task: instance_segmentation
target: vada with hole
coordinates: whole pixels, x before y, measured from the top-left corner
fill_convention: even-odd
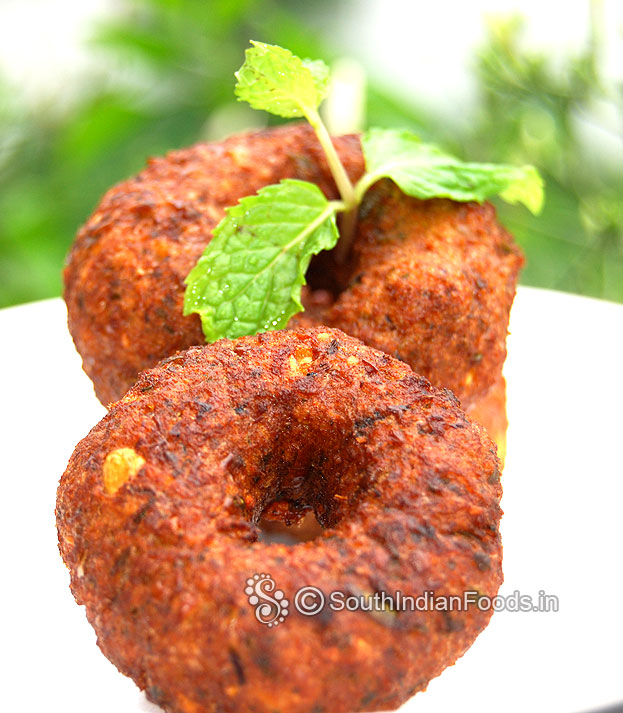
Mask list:
[[[466,410],[502,445],[506,428],[503,368],[508,320],[523,257],[510,235],[498,224],[492,204],[461,203],[445,199],[421,200],[404,195],[390,180],[381,180],[367,192],[359,210],[359,217],[348,259],[340,264],[332,251],[318,254],[310,263],[303,298],[306,311],[292,318],[291,327],[325,325],[343,330],[368,344],[403,360],[435,385],[452,389]],[[109,190],[79,233],[63,271],[70,331],[100,400],[106,404],[118,400],[134,382],[138,373],[177,351],[204,342],[198,315],[183,316],[184,280],[201,255],[227,206],[267,185],[289,177],[316,183],[328,199],[335,199],[338,194],[323,152],[310,127],[296,124],[232,137],[222,142],[196,145],[150,161],[145,171]],[[365,170],[359,138],[353,135],[332,140],[349,177],[355,182]]]
[[[502,581],[499,525],[501,488],[495,446],[483,428],[467,418],[450,391],[437,389],[403,362],[333,328],[317,327],[270,332],[188,349],[167,358],[140,376],[137,382],[77,447],[59,485],[56,513],[61,554],[71,574],[72,592],[85,609],[104,654],[154,701],[172,713],[339,713],[395,709],[464,653],[490,619],[491,611],[473,605],[459,610],[335,610],[327,606],[311,617],[298,612],[293,602],[303,586],[360,598],[377,594],[417,596],[428,591],[440,600],[472,591],[475,597],[494,597]],[[312,539],[292,545],[260,541],[258,524],[264,515],[283,523],[298,522],[312,511],[321,529]],[[281,613],[270,627],[258,617],[255,584],[269,580]]]

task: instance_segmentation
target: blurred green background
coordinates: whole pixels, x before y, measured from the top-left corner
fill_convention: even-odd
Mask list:
[[[75,102],[26,101],[18,89],[0,76],[0,307],[60,294],[62,263],[77,230],[109,186],[141,169],[148,157],[204,139],[217,139],[233,131],[274,120],[233,101],[233,72],[240,66],[249,37],[286,46],[299,55],[334,61],[343,54],[322,28],[333,4],[325,0],[306,3],[303,16],[300,3],[271,0],[118,0],[114,18],[98,22],[88,49],[110,71],[94,73]],[[478,110],[468,123],[437,114],[415,97],[387,91],[383,82],[368,81],[365,108],[365,125],[407,126],[468,160],[534,163],[545,177],[547,196],[545,211],[536,218],[523,209],[498,204],[501,220],[515,235],[528,258],[521,282],[623,302],[623,165],[596,150],[581,127],[594,120],[595,107],[623,114],[623,87],[613,88],[600,75],[600,18],[595,10],[585,46],[561,61],[527,48],[523,40],[521,18],[513,17],[490,22],[486,39],[471,64],[478,95]]]

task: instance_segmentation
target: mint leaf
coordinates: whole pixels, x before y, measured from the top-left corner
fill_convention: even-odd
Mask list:
[[[328,87],[329,69],[321,60],[302,60],[284,48],[251,40],[252,47],[246,50],[244,64],[235,75],[237,80],[235,92],[239,100],[248,102],[254,109],[264,110],[285,118],[307,116],[316,110],[326,95]]]
[[[328,201],[316,185],[300,180],[286,179],[277,184],[262,188],[256,195],[243,198],[237,205],[227,209],[226,216],[214,230],[212,240],[186,279],[184,315],[195,313],[200,315],[206,341],[211,342],[224,337],[232,338],[285,327],[291,316],[303,309],[300,299],[300,290],[305,281],[305,274],[312,255],[334,246],[338,239],[335,215],[342,203]]]
[[[521,202],[534,213],[539,213],[543,203],[543,181],[534,167],[530,166],[519,167],[501,164],[465,163],[445,153],[435,146],[421,143],[415,135],[408,130],[372,129],[362,136],[362,145],[367,171],[355,189],[359,200],[370,186],[384,176],[392,179],[406,194],[420,198],[445,197],[459,201],[482,201],[497,194],[510,203]]]

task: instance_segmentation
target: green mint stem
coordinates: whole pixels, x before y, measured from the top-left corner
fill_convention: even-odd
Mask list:
[[[329,167],[343,201],[345,214],[340,217],[340,239],[335,250],[337,262],[343,263],[348,255],[353,238],[357,220],[357,210],[359,199],[334,146],[326,127],[316,109],[306,109],[304,113],[308,121],[314,130],[319,141],[325,153]]]
[[[357,203],[354,188],[336,151],[330,136],[316,109],[309,109],[305,111],[306,117],[314,130],[321,145],[324,151],[332,174],[339,192],[345,205],[345,210],[350,210],[355,207]]]

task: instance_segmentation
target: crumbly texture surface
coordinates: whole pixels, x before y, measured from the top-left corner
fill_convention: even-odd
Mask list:
[[[330,199],[338,196],[318,142],[309,126],[295,125],[237,136],[219,143],[201,144],[150,161],[143,173],[110,189],[79,234],[67,260],[64,278],[70,330],[100,400],[106,404],[119,399],[134,382],[139,372],[178,350],[204,343],[198,316],[182,317],[183,281],[211,238],[211,231],[223,216],[225,207],[271,183],[290,176],[317,183]],[[451,388],[469,412],[493,390],[503,390],[501,379],[508,319],[522,258],[511,236],[497,223],[493,206],[439,199],[422,201],[405,196],[389,181],[381,181],[368,192],[360,209],[360,218],[349,261],[339,266],[329,252],[312,260],[304,299],[307,311],[291,320],[291,327],[325,324],[336,327],[404,361],[436,385]],[[345,135],[334,142],[351,178],[355,181],[364,170],[359,138]],[[505,429],[504,410],[497,407],[485,425]]]
[[[500,500],[499,464],[494,445],[483,428],[470,421],[449,391],[437,389],[403,363],[335,329],[314,328],[275,332],[193,348],[169,358],[147,372],[75,449],[58,490],[57,521],[61,554],[70,571],[72,591],[96,630],[101,651],[153,699],[173,713],[348,713],[396,708],[462,655],[489,621],[490,613],[473,605],[465,611],[352,612],[324,610],[317,616],[302,616],[293,608],[285,621],[272,629],[259,623],[244,591],[247,578],[268,572],[290,600],[304,584],[355,595],[385,593],[459,595],[468,590],[493,597],[501,584]],[[258,541],[258,520],[267,513],[276,521],[293,522],[312,509],[323,530],[314,539],[291,546]]]

